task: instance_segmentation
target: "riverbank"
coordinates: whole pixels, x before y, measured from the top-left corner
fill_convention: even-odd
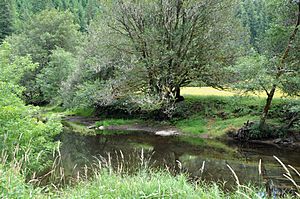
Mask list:
[[[227,163],[230,158],[224,159],[224,154],[233,157],[237,155],[236,150],[218,142],[208,142],[212,139],[225,137],[227,131],[239,128],[246,120],[256,120],[259,116],[264,100],[252,97],[216,96],[185,96],[185,101],[179,103],[173,118],[169,120],[159,121],[142,114],[122,116],[116,114],[104,115],[97,115],[95,110],[90,109],[64,112],[46,107],[40,117],[46,122],[47,116],[51,111],[58,115],[62,116],[65,122],[65,127],[69,127],[73,130],[72,135],[78,137],[78,141],[70,140],[71,146],[64,140],[61,144],[67,148],[67,156],[60,158],[67,162],[67,166],[74,169],[76,164],[70,164],[70,154],[74,148],[75,159],[87,159],[83,152],[93,156],[97,152],[93,146],[100,148],[107,146],[108,137],[103,137],[99,135],[114,134],[122,135],[133,130],[137,132],[145,131],[154,135],[153,139],[159,142],[155,150],[157,154],[167,149],[166,158],[176,158],[176,154],[183,154],[182,150],[187,150],[187,146],[191,147],[191,153],[187,156],[182,156],[181,162],[188,160],[188,164],[196,164],[197,171],[202,167],[194,153],[198,155],[203,150],[209,154],[213,154],[210,147],[214,147],[218,153],[216,157],[223,158],[217,162],[215,158],[209,159],[212,163],[216,162],[220,165]],[[257,188],[247,188],[236,185],[234,191],[225,191],[221,184],[204,182],[200,180],[198,184],[191,180],[185,175],[174,176],[167,171],[142,170],[133,174],[120,173],[116,172],[98,171],[88,178],[83,175],[85,166],[81,175],[71,177],[73,185],[62,185],[63,181],[67,175],[65,166],[58,172],[60,176],[54,179],[62,180],[55,186],[64,188],[53,188],[50,184],[42,187],[32,185],[32,182],[38,183],[38,179],[27,179],[19,165],[12,162],[0,166],[1,179],[2,195],[11,198],[66,198],[137,197],[154,197],[161,198],[174,197],[182,198],[186,197],[201,198],[240,198],[244,196],[252,198],[260,198],[259,193],[266,195],[265,187]],[[277,125],[281,125],[282,107],[292,102],[292,100],[275,99],[272,110],[273,116],[268,122]],[[171,132],[177,132],[168,136],[179,138],[180,142],[175,142],[173,146],[169,140],[163,141],[164,137],[157,137],[156,132]],[[136,137],[142,152],[148,149],[153,155],[154,148],[140,141],[146,136],[140,135]],[[122,142],[121,146],[130,146],[137,148],[136,144],[130,145],[123,136],[119,137]],[[227,169],[226,173],[235,181],[225,164],[221,169]],[[116,138],[113,136],[110,146],[116,146]],[[87,139],[86,146],[80,142]],[[253,168],[257,169],[256,159]],[[211,138],[204,141],[199,138]],[[103,128],[103,130],[93,130],[96,128]],[[90,151],[85,146],[92,147]],[[176,159],[169,162],[176,163]],[[57,151],[58,156],[62,152]],[[237,165],[236,169],[242,167]],[[209,169],[214,167],[208,165]],[[173,150],[180,151],[175,153]]]
[[[281,176],[285,171],[281,168],[279,163],[270,155],[270,150],[279,157],[286,164],[292,164],[299,170],[299,160],[292,157],[297,157],[297,152],[292,151],[289,153],[279,149],[252,147],[242,147],[236,149],[232,146],[227,149],[222,144],[207,142],[213,140],[203,140],[193,144],[186,140],[182,140],[178,137],[161,137],[135,134],[129,135],[102,135],[84,136],[71,132],[65,132],[59,139],[62,144],[56,158],[61,163],[50,174],[49,182],[39,186],[39,178],[31,179],[26,179],[19,166],[22,162],[11,162],[9,167],[0,167],[0,185],[3,198],[111,198],[142,198],[146,197],[153,198],[226,198],[260,198],[269,194],[276,194],[276,197],[283,196],[291,199],[294,192],[291,181]],[[272,180],[272,187],[265,183],[259,173],[259,158],[263,159],[263,168],[267,170],[267,180]],[[293,176],[298,179],[292,170],[288,168]],[[270,187],[271,193],[266,192]],[[227,165],[231,166],[232,172]],[[253,186],[249,186],[250,181]]]
[[[140,141],[149,134],[153,135],[158,144],[159,148],[155,148],[156,154],[160,154],[164,148],[168,151],[165,158],[173,158],[175,154],[184,154],[172,151],[179,145],[180,150],[186,150],[187,146],[191,146],[192,154],[182,157],[181,161],[188,161],[188,164],[196,164],[198,170],[202,167],[193,153],[199,155],[199,151],[206,149],[209,154],[215,154],[210,147],[213,147],[215,151],[219,151],[215,157],[200,161],[208,161],[207,169],[214,169],[215,162],[224,169],[234,183],[234,178],[224,163],[228,163],[231,157],[237,156],[237,148],[231,148],[219,142],[212,142],[216,139],[224,139],[229,131],[235,131],[248,121],[258,120],[264,103],[264,99],[255,97],[219,96],[199,96],[185,95],[185,101],[178,103],[174,117],[168,120],[157,120],[146,113],[130,114],[120,114],[116,111],[109,114],[101,114],[93,109],[86,109],[67,111],[60,109],[44,108],[44,118],[51,112],[61,116],[65,127],[72,129],[72,136],[79,137],[77,141],[71,140],[71,146],[65,141],[61,142],[67,149],[67,156],[62,157],[68,164],[62,171],[66,172],[66,167],[74,168],[76,164],[70,164],[70,153],[75,153],[72,158],[86,160],[86,152],[93,157],[98,154],[97,149],[107,146],[107,140],[112,139],[110,146],[116,147],[117,139],[123,142],[122,146],[142,147],[142,152],[149,149],[153,155],[154,148]],[[54,189],[49,184],[44,187],[35,187],[25,183],[25,176],[15,168],[1,167],[1,172],[6,176],[14,175],[12,183],[5,186],[7,193],[15,193],[15,187],[21,190],[19,198],[25,198],[29,195],[33,195],[37,198],[67,198],[136,197],[154,197],[161,198],[174,197],[182,198],[186,197],[201,198],[239,198],[243,197],[260,198],[261,194],[266,195],[265,186],[253,188],[244,188],[236,185],[234,191],[225,191],[221,184],[200,180],[200,184],[196,184],[187,176],[181,174],[177,177],[166,171],[143,170],[130,175],[98,170],[92,177],[87,178],[82,175],[72,177],[72,185],[63,186],[63,188]],[[286,113],[281,112],[283,108],[294,101],[276,98],[271,111],[272,116],[267,122],[279,127],[286,122],[283,117]],[[166,132],[173,132],[169,136],[177,138],[181,141],[174,144],[174,149],[168,140],[162,144]],[[129,144],[125,135],[134,132],[138,133],[136,137],[138,145],[134,143]],[[257,158],[251,167],[257,172]],[[250,149],[243,154],[248,156],[254,152]],[[156,132],[164,132],[162,137],[157,137]],[[86,146],[81,145],[82,140],[86,140]],[[111,152],[121,150],[113,148]],[[118,137],[104,137],[108,135]],[[173,159],[170,163],[177,163]],[[261,142],[262,146],[268,144]],[[240,168],[239,163],[235,168]],[[91,150],[86,149],[91,146]],[[235,165],[235,161],[230,163]],[[286,198],[291,197],[286,194]],[[217,161],[220,157],[224,158]],[[240,176],[245,175],[237,173]],[[224,156],[226,153],[227,160]],[[205,138],[204,142],[201,138]]]
[[[74,116],[72,116],[67,119],[74,128],[80,129],[80,124],[104,130],[133,130],[149,132],[166,131],[171,131],[177,134],[188,136],[216,139],[226,138],[228,133],[233,133],[238,131],[245,123],[259,120],[265,102],[264,98],[252,96],[207,96],[185,95],[185,101],[178,103],[176,109],[172,118],[163,120],[152,113],[143,112],[127,113],[122,110],[113,110],[110,112],[105,111],[105,107],[100,111],[90,109],[71,112]],[[297,99],[286,99],[276,98],[273,103],[267,123],[271,128],[269,137],[264,138],[254,135],[253,137],[257,136],[255,140],[264,140],[268,142],[274,140],[275,144],[285,143],[285,140],[291,138],[293,142],[298,142],[298,134],[300,131],[300,125],[296,125],[285,128],[290,121],[289,116],[295,114],[288,111],[288,107],[298,103]],[[83,117],[77,116],[82,114]],[[79,132],[83,132],[82,128]],[[96,132],[101,134],[101,131]]]

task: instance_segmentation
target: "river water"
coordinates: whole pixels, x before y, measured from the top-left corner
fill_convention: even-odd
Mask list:
[[[64,169],[66,176],[74,177],[88,168],[98,168],[99,162],[103,165],[109,165],[115,169],[129,172],[133,172],[146,165],[156,168],[161,168],[168,169],[172,172],[185,172],[193,180],[203,179],[203,180],[223,183],[225,188],[229,188],[235,184],[235,179],[226,164],[232,167],[242,184],[250,184],[261,185],[262,180],[258,173],[258,163],[261,158],[263,165],[266,171],[266,176],[276,187],[284,189],[292,186],[291,182],[283,177],[284,170],[273,157],[275,154],[285,165],[289,164],[300,170],[300,161],[299,150],[285,149],[267,145],[249,144],[241,144],[231,141],[221,141],[205,139],[184,137],[177,136],[171,137],[163,137],[141,132],[118,132],[114,135],[93,135],[85,136],[77,134],[66,129],[64,133],[60,135],[61,144],[61,165]],[[300,178],[294,177],[299,182]]]

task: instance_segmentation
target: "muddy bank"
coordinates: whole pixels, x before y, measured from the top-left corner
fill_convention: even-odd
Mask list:
[[[175,127],[170,125],[164,125],[157,123],[146,122],[142,124],[138,123],[125,125],[118,125],[104,126],[96,127],[95,122],[101,121],[101,118],[93,117],[72,116],[64,117],[64,121],[78,124],[84,126],[86,129],[95,131],[120,131],[141,132],[161,136],[176,136],[185,135],[184,133]],[[252,139],[243,139],[239,136],[238,131],[234,132],[230,132],[226,135],[218,139],[222,140],[235,141],[243,143],[247,143],[260,144],[272,146],[278,148],[300,148],[300,134],[295,133],[289,137],[281,138],[275,138],[277,139],[272,138],[260,140]],[[207,133],[202,133],[198,135],[188,136],[206,139],[212,139]]]
[[[134,131],[147,133],[162,136],[175,136],[184,134],[180,131],[180,130],[173,126],[167,125],[162,125],[162,124],[146,122],[142,124],[138,123],[125,125],[119,125],[101,126],[97,127],[94,122],[101,121],[101,119],[96,117],[86,117],[74,116],[70,116],[65,118],[64,119],[65,122],[70,122],[85,126],[88,129],[92,129],[96,131],[106,131],[104,130],[111,131],[130,131],[134,132]]]

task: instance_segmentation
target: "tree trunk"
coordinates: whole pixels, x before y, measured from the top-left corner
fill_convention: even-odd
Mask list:
[[[277,67],[277,71],[275,80],[275,84],[273,84],[272,88],[268,94],[268,96],[263,112],[260,120],[259,127],[260,129],[264,128],[266,120],[267,117],[269,112],[274,95],[277,87],[276,82],[279,81],[280,77],[282,76],[284,72],[283,67],[287,58],[289,54],[289,52],[292,46],[293,41],[294,41],[296,36],[299,29],[300,23],[300,2],[298,2],[298,10],[297,19],[294,30],[293,31],[289,39],[288,44],[284,52],[279,65]]]
[[[268,95],[265,106],[263,110],[263,111],[259,124],[259,128],[262,129],[264,128],[267,116],[268,116],[269,111],[271,107],[272,101],[275,94],[276,89],[276,85],[273,85],[273,86],[269,94]]]
[[[184,97],[182,95],[181,97],[180,91],[180,87],[176,87],[175,92],[175,98],[176,102],[179,102],[184,101]]]

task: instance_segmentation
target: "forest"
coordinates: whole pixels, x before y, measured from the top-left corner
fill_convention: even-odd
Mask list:
[[[300,0],[91,0],[0,0],[0,198],[184,198],[300,198],[300,14]]]

